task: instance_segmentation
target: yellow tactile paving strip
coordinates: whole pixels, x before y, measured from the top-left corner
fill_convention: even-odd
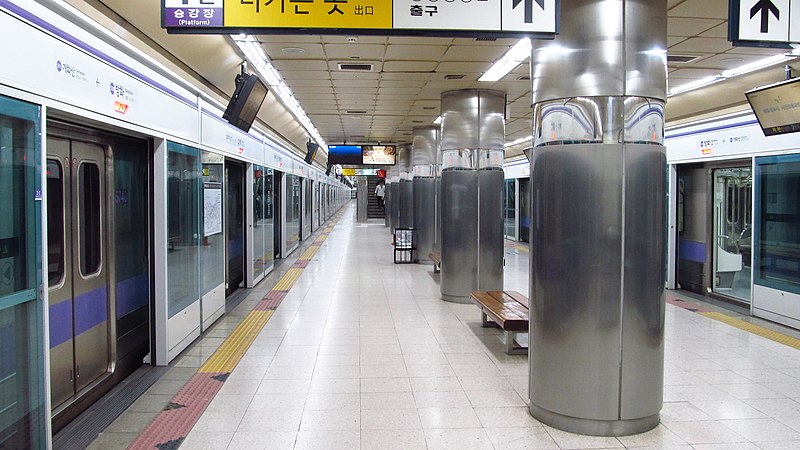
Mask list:
[[[289,269],[278,282],[273,289],[276,290],[282,290],[286,291],[290,290],[301,274],[302,274],[303,270],[302,268],[293,268],[295,267]]]
[[[704,316],[727,324],[734,327],[782,344],[796,349],[800,349],[800,339],[795,338],[742,320],[717,312],[699,312]]]
[[[261,331],[274,312],[267,309],[267,311],[251,311],[217,350],[201,367],[197,372],[204,373],[231,372],[236,366],[252,343]]]

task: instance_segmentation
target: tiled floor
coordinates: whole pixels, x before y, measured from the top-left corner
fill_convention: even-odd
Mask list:
[[[472,305],[456,305],[440,301],[438,284],[429,265],[393,265],[389,231],[381,224],[357,225],[348,213],[328,238],[181,446],[186,449],[346,449],[597,448],[800,449],[800,352],[673,305],[667,305],[667,337],[664,402],[661,425],[649,433],[619,438],[599,438],[569,434],[540,424],[527,413],[527,356],[505,356],[499,332],[481,328],[477,309]],[[528,253],[507,247],[506,287],[527,293]],[[178,389],[167,382],[134,408],[147,412]],[[189,357],[202,359],[220,343],[222,334],[213,334]],[[241,308],[262,298],[267,286],[255,290]],[[220,323],[221,330],[229,329],[230,316]],[[134,417],[130,432],[137,431]]]

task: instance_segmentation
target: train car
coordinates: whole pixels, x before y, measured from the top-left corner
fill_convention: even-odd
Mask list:
[[[796,328],[800,327],[800,244],[800,149],[796,134],[765,136],[754,115],[749,110],[733,114],[669,128],[666,135],[670,173],[670,233],[668,287],[684,289],[741,305],[750,310],[752,314]]]

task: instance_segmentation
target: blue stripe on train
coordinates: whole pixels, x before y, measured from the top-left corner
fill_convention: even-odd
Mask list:
[[[106,287],[104,286],[80,295],[75,298],[75,315],[74,322],[76,336],[108,320]],[[67,300],[49,307],[50,348],[53,348],[73,338],[73,328],[72,306],[71,301]]]
[[[697,262],[700,263],[705,263],[706,261],[707,248],[705,243],[680,239],[679,244],[679,253],[678,255],[679,259]]]
[[[50,348],[53,348],[71,339],[73,335],[72,330],[72,306],[70,300],[66,300],[49,307],[49,330]]]
[[[75,298],[75,335],[79,335],[101,323],[108,320],[108,309],[107,288],[104,286],[80,295]]]
[[[11,322],[0,327],[0,380],[4,379],[16,372],[16,354],[18,350],[16,347],[15,323]]]
[[[149,288],[150,283],[148,274],[145,273],[117,283],[116,290],[116,317],[119,318],[127,314],[148,304],[149,300]]]

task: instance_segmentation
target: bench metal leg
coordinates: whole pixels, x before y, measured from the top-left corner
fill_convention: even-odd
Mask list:
[[[506,353],[510,355],[523,355],[528,353],[528,347],[522,347],[516,342],[516,338],[517,332],[506,331]]]

